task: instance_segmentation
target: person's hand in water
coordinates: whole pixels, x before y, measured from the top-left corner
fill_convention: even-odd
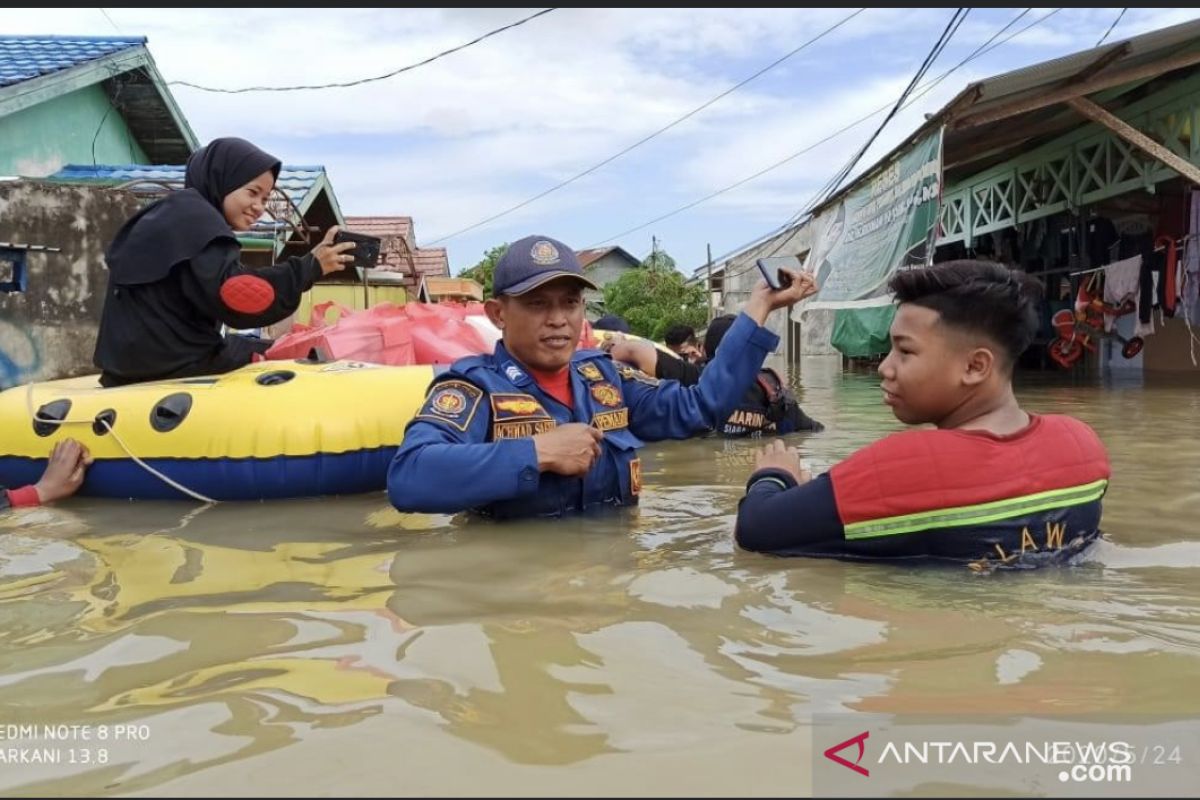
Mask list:
[[[792,475],[799,484],[804,484],[812,479],[811,471],[802,462],[798,448],[788,448],[781,439],[777,439],[759,450],[756,455],[756,470],[771,469],[776,469],[784,471]]]
[[[82,485],[87,467],[93,462],[88,449],[76,440],[68,438],[56,443],[51,453],[47,467],[41,478],[35,485],[40,502],[44,504],[56,501],[73,495]]]

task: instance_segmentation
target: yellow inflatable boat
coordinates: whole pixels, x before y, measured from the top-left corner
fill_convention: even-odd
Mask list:
[[[390,367],[343,361],[324,364],[268,360],[224,375],[154,382],[108,389],[100,389],[95,376],[21,386],[0,393],[0,484],[12,487],[35,482],[40,476],[54,443],[69,436],[83,442],[95,459],[80,494],[119,498],[180,498],[186,496],[216,500],[245,500],[357,493],[384,489],[388,466],[408,422],[418,410],[437,366]]]

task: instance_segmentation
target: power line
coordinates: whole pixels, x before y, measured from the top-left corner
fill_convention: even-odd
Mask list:
[[[338,88],[346,88],[387,79],[430,63],[479,43],[495,35],[527,23],[537,18],[556,10],[556,8],[547,8],[515,22],[488,32],[470,41],[439,53],[416,63],[398,69],[382,75],[343,82],[312,85],[284,86],[280,87],[258,86],[230,89],[210,87],[183,81],[169,81],[168,85],[184,86],[203,91],[217,93],[236,94],[254,92],[281,92]]]
[[[623,237],[669,218],[752,181],[796,159],[887,110],[888,105],[884,105],[821,139],[750,175],[675,210],[589,246],[593,247]],[[952,73],[967,63],[1006,43],[1061,10],[1057,9],[988,49],[989,44],[1029,12],[1028,7],[967,57],[928,84],[906,104],[914,103],[934,88]],[[766,238],[784,230],[792,223],[794,218],[759,239]]]
[[[885,128],[901,109],[911,93],[947,45],[969,13],[969,8],[960,7],[955,12],[940,36],[899,97],[886,117],[845,166],[835,176],[821,198],[826,199],[836,193],[837,189],[858,163]]]
[[[120,29],[107,12],[104,8],[99,8],[100,13],[104,16],[117,32],[120,33],[121,31]]]
[[[678,208],[617,234],[598,241],[587,246],[594,247],[619,239],[670,218],[721,195],[740,187],[768,173],[785,165],[885,111],[889,105],[884,105],[823,138],[748,176]],[[909,100],[906,106],[911,105],[931,91],[946,78],[966,64],[1007,43],[1060,12],[1062,8],[1054,9],[999,42],[990,43],[1030,12],[1028,7],[993,35],[990,39],[961,61],[925,86]],[[747,244],[743,244],[716,259],[720,261],[748,246],[782,232],[794,221],[790,220],[782,226],[758,237]]]
[[[1003,41],[991,47],[988,46],[1007,30],[1030,12],[1032,8],[1026,8],[966,57],[925,87],[908,101],[903,103],[902,108],[906,108],[914,103],[930,91],[950,74],[978,56],[985,54],[1007,42],[1058,12],[1062,8],[1053,10]],[[836,190],[826,190],[828,186],[836,181],[840,182],[840,178],[835,175],[835,179],[830,181],[810,198],[809,202],[793,215],[777,230],[781,232],[809,213],[814,209],[833,196]],[[860,150],[856,158],[852,160],[852,164],[856,163],[874,138],[874,135],[865,147]],[[784,245],[782,240],[770,254],[774,255]],[[941,48],[935,47],[939,55],[944,47],[944,43]],[[881,125],[879,131],[888,123],[886,119]],[[959,25],[955,25],[951,37]],[[959,23],[965,19],[965,14]],[[904,99],[903,92],[900,100]],[[844,173],[848,174],[849,170]],[[948,37],[945,41],[949,41]]]
[[[860,8],[838,22],[733,86],[680,117],[647,135],[627,147],[584,170],[517,204],[484,219],[432,241],[429,244],[438,244],[499,219],[536,201],[596,171],[685,121],[789,59],[865,11],[865,8]]]
[[[1128,10],[1128,8],[1122,8],[1121,11],[1102,37],[1098,41],[1095,46],[1099,47],[1104,42]]]
[[[834,196],[841,184],[852,171],[889,123],[901,109],[914,89],[948,44],[969,13],[971,8],[959,7],[955,12],[904,90],[900,94],[886,117],[853,156],[816,194],[812,199],[789,218],[784,227],[807,214],[811,213],[812,209]],[[766,257],[775,256],[783,247],[788,239],[781,239]]]

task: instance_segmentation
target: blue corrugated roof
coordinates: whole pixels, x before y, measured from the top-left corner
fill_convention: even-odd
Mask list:
[[[68,182],[87,182],[124,183],[132,181],[141,181],[183,184],[185,173],[185,165],[131,165],[67,165],[51,176],[49,180]],[[322,165],[283,165],[275,187],[286,195],[295,206],[301,207],[325,170]],[[277,226],[271,222],[270,217],[266,217],[255,226],[256,231],[268,231]]]
[[[66,165],[49,179],[63,181],[97,181],[122,183],[135,180],[171,182],[183,183],[185,172],[185,165]],[[276,185],[298,206],[326,170],[321,165],[283,165]]]
[[[146,45],[147,37],[24,36],[0,35],[0,87],[6,86],[69,68],[104,57],[122,50]]]

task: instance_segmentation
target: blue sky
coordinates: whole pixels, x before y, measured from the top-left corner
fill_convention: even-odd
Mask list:
[[[420,245],[446,245],[454,272],[475,263],[489,247],[533,233],[555,236],[576,248],[617,243],[641,258],[649,252],[653,235],[686,272],[703,263],[707,243],[717,257],[786,222],[867,138],[882,114],[753,181],[660,222],[620,235],[755,173],[896,99],[948,21],[954,9],[868,9],[825,38],[671,130],[588,176],[496,221],[442,241],[438,240],[519,203],[597,163],[701,105],[850,14],[855,9],[560,9],[428,65],[386,80],[348,89],[280,93],[212,94],[181,86],[171,88],[201,141],[224,135],[242,135],[291,164],[324,164],[344,213],[352,215],[411,215]],[[539,9],[15,9],[4,13],[0,33],[144,35],[164,78],[221,87],[323,83],[378,75],[417,61],[532,14]],[[1122,9],[1033,9],[1000,38],[1046,18],[1005,44],[959,69],[892,121],[860,166],[867,166],[970,82],[1094,46]],[[963,59],[1025,8],[974,9],[932,69],[936,77]],[[1105,43],[1200,16],[1196,9],[1129,9]]]

